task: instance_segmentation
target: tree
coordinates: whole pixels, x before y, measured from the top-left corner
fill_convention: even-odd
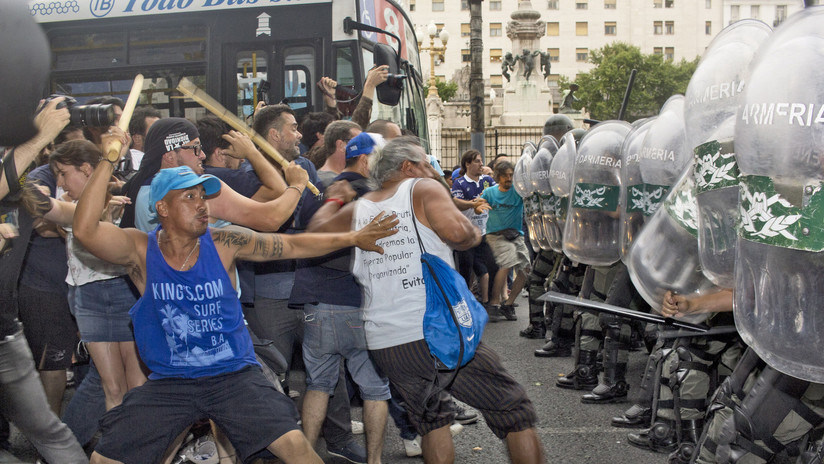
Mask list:
[[[458,84],[453,81],[444,81],[437,78],[436,83],[438,94],[442,101],[447,102],[453,98],[457,92],[458,88]]]
[[[617,118],[631,70],[636,68],[638,72],[635,80],[625,117],[629,122],[642,118],[656,115],[664,103],[670,96],[685,92],[690,78],[697,67],[698,57],[691,61],[682,60],[678,62],[667,60],[660,54],[642,54],[638,47],[625,43],[617,42],[591,52],[589,61],[596,65],[590,72],[577,75],[575,82],[580,88],[575,94],[579,99],[575,106],[577,108],[585,107],[593,119],[604,120]],[[569,80],[563,75],[559,83],[563,89],[568,88]]]

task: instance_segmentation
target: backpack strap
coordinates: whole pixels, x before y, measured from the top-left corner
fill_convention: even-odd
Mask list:
[[[413,198],[413,194],[414,188],[417,183],[420,179],[416,179],[410,184],[412,184],[409,191],[410,210],[413,224],[417,238],[420,250],[422,255],[426,253],[422,240],[417,227],[417,222],[414,207]]]

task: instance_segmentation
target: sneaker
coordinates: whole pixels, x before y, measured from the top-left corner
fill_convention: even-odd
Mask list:
[[[504,317],[500,310],[499,305],[485,304],[484,306],[487,312],[488,316],[488,321],[493,323],[504,319]]]
[[[544,339],[546,335],[546,330],[543,324],[535,323],[531,323],[528,327],[520,331],[519,334],[522,337],[533,339]]]
[[[354,420],[352,420],[351,423],[352,434],[357,435],[365,434],[364,433],[364,426],[363,422]]]
[[[342,458],[352,463],[359,464],[367,464],[367,454],[365,449],[360,445],[354,441],[349,441],[343,448],[337,448],[327,445],[327,451],[329,455]]]
[[[418,436],[411,440],[403,439],[404,446],[407,457],[414,457],[422,455],[421,440],[421,436]],[[449,426],[451,436],[454,437],[463,431],[464,426],[456,422]]]
[[[478,414],[474,412],[465,410],[459,407],[457,409],[457,414],[455,418],[455,422],[459,424],[466,425],[472,424],[478,421]]]
[[[513,321],[517,320],[517,315],[515,314],[515,310],[513,305],[501,304],[499,309],[502,314],[506,319],[506,320]]]

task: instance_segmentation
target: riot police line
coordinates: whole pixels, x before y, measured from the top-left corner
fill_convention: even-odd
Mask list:
[[[514,171],[514,187],[524,199],[524,219],[535,255],[529,282],[530,324],[520,335],[547,340],[535,356],[574,356],[575,370],[557,380],[557,387],[586,391],[580,401],[590,404],[626,401],[630,387],[639,389],[640,401],[612,420],[612,426],[641,429],[627,435],[631,445],[667,454],[668,463],[768,462],[780,453],[803,463],[819,463],[824,457],[824,319],[817,314],[824,304],[824,215],[822,207],[824,172],[824,37],[824,8],[810,6],[774,30],[758,20],[741,20],[725,28],[708,47],[684,95],[671,96],[657,116],[629,123],[615,120],[599,122],[584,133],[562,114],[548,119],[541,141],[526,143]],[[645,344],[651,353],[639,385],[629,386],[626,376],[630,348]]]

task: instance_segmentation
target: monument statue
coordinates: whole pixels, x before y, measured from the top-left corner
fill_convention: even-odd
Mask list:
[[[564,91],[562,103],[559,109],[559,112],[563,113],[567,113],[578,112],[572,107],[573,103],[580,100],[574,96],[574,92],[578,90],[579,86],[574,83],[569,84],[569,89]]]
[[[523,53],[516,58],[516,61],[521,61],[523,67],[523,71],[524,79],[528,80],[530,76],[534,69],[534,57],[538,56],[541,53],[538,51],[531,52],[527,49],[523,49]]]
[[[502,61],[502,75],[506,78],[507,82],[510,82],[510,77],[509,71],[514,70],[515,65],[517,61],[513,56],[511,52],[507,52],[504,57]]]
[[[540,52],[540,62],[544,78],[545,80],[551,73],[551,65],[550,61],[551,55],[547,52]]]

